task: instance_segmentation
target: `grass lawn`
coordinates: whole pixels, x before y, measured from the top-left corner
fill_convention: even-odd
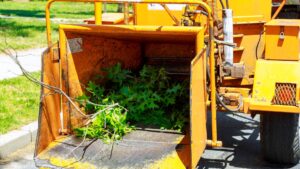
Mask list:
[[[5,2],[0,2],[0,15],[15,16],[23,17],[27,17],[44,18],[45,16],[45,10],[46,2],[21,2],[23,3],[18,2],[4,1]],[[92,17],[94,9],[93,10],[93,5],[90,3],[69,3],[55,2],[51,7],[51,18],[87,18]]]
[[[37,20],[33,22],[32,19],[21,19],[17,18],[11,19],[6,19],[0,18],[0,44],[4,44],[5,40],[6,40],[9,45],[18,50],[27,49],[32,48],[45,47],[47,43],[46,36],[46,29],[45,22],[43,21]],[[58,39],[58,24],[56,24],[52,23],[53,32],[52,35],[53,39]]]
[[[10,130],[16,129],[29,123],[37,120],[38,114],[39,106],[40,86],[33,83],[28,80],[23,76],[14,78],[2,80],[0,82],[0,93],[1,91],[0,100],[0,134],[6,133]],[[36,72],[32,74],[35,78],[40,78],[40,73]]]
[[[17,2],[5,1],[0,3],[0,15],[11,16],[18,18],[0,18],[0,45],[5,43],[5,39],[8,43],[8,44],[18,50],[28,49],[31,48],[46,47],[46,28],[45,21],[41,19],[45,17],[45,6],[46,2]],[[57,2],[52,5],[51,12],[51,18],[83,19],[82,21],[87,18],[93,17],[94,9],[93,3],[77,3]],[[52,23],[52,29],[53,27],[52,36],[54,41],[58,39],[58,23]],[[110,5],[106,6],[108,11],[117,11],[117,5]]]
[[[65,18],[80,19],[84,19],[92,17],[94,13],[94,7],[93,3],[63,2],[56,2],[52,4],[51,9],[51,18]],[[45,8],[46,2],[25,2],[21,3],[19,2],[3,1],[5,2],[0,2],[0,15],[12,16],[27,17],[44,18],[45,16]],[[107,5],[107,10],[108,12],[112,12],[117,11],[117,6],[115,5]]]

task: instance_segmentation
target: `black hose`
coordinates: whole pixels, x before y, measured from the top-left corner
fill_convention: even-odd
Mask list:
[[[226,0],[226,6],[228,10],[229,8],[229,2],[230,1]]]
[[[228,107],[222,100],[219,94],[217,93],[216,92],[217,100],[221,105],[221,106],[227,110],[227,111],[234,112],[239,112],[241,107],[243,106],[243,99],[244,98],[240,97],[238,107],[237,107],[233,109]]]
[[[258,49],[261,39],[262,35],[265,31],[264,30],[260,33],[258,42],[256,46],[256,58],[258,61]]]
[[[225,10],[225,7],[223,1],[224,0],[219,0],[223,10],[224,8]]]

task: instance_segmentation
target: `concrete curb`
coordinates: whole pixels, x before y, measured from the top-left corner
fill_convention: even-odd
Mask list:
[[[37,135],[38,123],[36,120],[35,122],[31,123],[30,124],[25,126],[18,130],[14,130],[6,134],[2,135],[0,135],[0,159],[7,157],[8,155],[25,146],[35,141],[36,135]]]

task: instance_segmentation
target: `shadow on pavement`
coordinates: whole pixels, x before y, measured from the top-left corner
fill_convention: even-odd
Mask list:
[[[281,166],[277,164],[272,164],[265,161],[262,156],[260,150],[259,123],[259,114],[253,120],[250,115],[241,114],[237,114],[218,112],[218,139],[223,141],[223,147],[219,148],[207,148],[201,159],[199,163],[199,169],[215,168],[219,168],[223,169],[228,168],[253,168],[257,169],[262,168],[300,168],[300,165],[294,166]],[[211,138],[210,113],[209,111],[208,116],[208,123],[207,128],[208,134],[208,138]]]

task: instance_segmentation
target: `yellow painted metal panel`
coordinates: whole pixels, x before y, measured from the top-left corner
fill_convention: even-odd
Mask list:
[[[137,25],[174,25],[176,24],[168,14],[165,10],[155,9],[156,8],[151,8],[151,4],[137,4],[136,7],[136,13],[137,21]],[[183,10],[179,10],[176,8],[178,10],[174,10],[170,9],[173,15],[180,21],[183,13]],[[158,8],[158,4],[154,4],[157,5],[154,7]]]
[[[229,7],[233,9],[234,13],[233,12],[234,18],[234,22],[250,22],[269,21],[271,17],[272,1],[273,0],[249,0],[245,1],[237,0],[230,0],[229,3]]]
[[[190,123],[191,145],[191,164],[192,168],[196,168],[196,166],[205,148],[206,144],[207,137],[206,124],[206,100],[207,96],[206,91],[206,61],[205,52],[201,53],[201,51],[203,48],[203,32],[201,35],[199,32],[197,39],[197,55],[194,59],[191,64],[191,71],[190,104]]]
[[[273,20],[266,24],[266,59],[281,60],[300,60],[300,20],[293,20],[282,19],[278,20]]]
[[[74,25],[61,24],[59,27],[66,30],[67,31],[72,31],[85,32],[90,31],[88,32],[104,33],[108,33],[113,34],[120,33],[124,34],[124,37],[126,34],[137,33],[143,33],[149,35],[151,35],[160,34],[160,35],[173,33],[175,35],[195,35],[202,29],[204,28],[200,27],[184,27],[164,26],[145,26],[125,25],[103,25],[99,26],[93,25],[80,24]],[[149,34],[146,33],[149,32]]]
[[[249,75],[253,75],[255,70],[256,56],[256,47],[260,37],[259,35],[263,30],[263,24],[235,24],[234,27],[234,33],[237,34],[243,34],[243,37],[239,38],[235,38],[234,41],[238,46],[239,47],[243,49],[242,51],[235,51],[234,54],[234,61],[235,63],[239,63],[241,62],[245,63],[246,69],[246,74]],[[264,48],[264,36],[262,36],[259,44],[257,52],[258,58],[261,58]],[[246,85],[248,80],[250,79],[244,79],[246,80]],[[252,84],[249,81],[248,84]]]
[[[38,120],[39,126],[37,136],[37,142],[35,151],[35,155],[41,152],[52,142],[59,137],[59,131],[60,125],[59,121],[60,103],[60,95],[52,92],[48,88],[42,87],[39,113],[39,122]],[[42,77],[41,79],[43,83],[47,85],[51,85],[55,87],[59,87],[59,63],[54,59],[55,54],[54,49],[58,50],[58,44],[56,43],[44,51],[42,55]],[[54,94],[48,94],[52,93]]]
[[[253,90],[253,94],[252,98],[250,102],[250,110],[255,111],[271,111],[294,112],[300,112],[299,103],[300,96],[298,91],[296,95],[296,98],[298,102],[298,106],[286,106],[272,105],[271,102],[275,94],[275,87],[276,83],[294,83],[298,85],[298,89],[300,84],[300,62],[292,61],[284,61],[262,60],[258,60],[256,66],[256,70]]]
[[[243,49],[239,51],[234,51],[234,63],[241,63],[241,62],[245,64],[245,74],[244,78],[240,79],[228,77],[225,77],[223,83],[224,86],[248,86],[253,84],[253,76],[255,72],[255,68],[257,57],[256,59],[256,54],[258,58],[262,58],[263,54],[264,54],[265,42],[265,37],[263,34],[260,38],[260,34],[262,32],[264,28],[264,24],[263,23],[251,24],[243,23],[245,24],[234,24],[234,34],[237,34],[242,35],[234,38],[234,42],[236,43],[238,48]],[[256,52],[256,49],[258,42],[260,43],[259,44]]]
[[[266,112],[270,111],[270,112],[287,113],[300,113],[300,109],[299,107],[291,106],[274,105],[262,103],[256,102],[252,102],[250,106],[250,109],[253,110],[259,110],[261,112]]]

